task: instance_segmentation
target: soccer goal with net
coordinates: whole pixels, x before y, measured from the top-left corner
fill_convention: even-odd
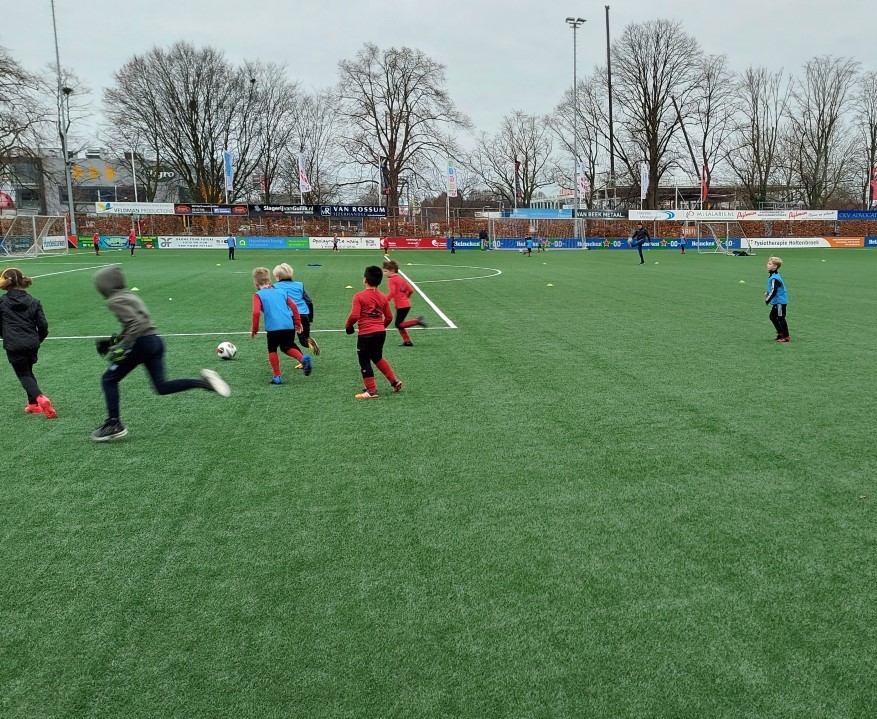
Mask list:
[[[699,239],[713,240],[711,244],[704,246],[704,242],[697,242],[696,247],[698,254],[715,254],[734,255],[737,250],[743,251],[750,255],[755,255],[756,253],[739,222],[701,222],[697,234]],[[732,246],[731,239],[739,239],[739,248]]]
[[[0,243],[0,256],[15,257],[34,257],[44,254],[54,254],[65,255],[69,253],[67,235],[66,218],[62,216],[27,216],[19,215],[13,219],[8,229],[4,234]]]

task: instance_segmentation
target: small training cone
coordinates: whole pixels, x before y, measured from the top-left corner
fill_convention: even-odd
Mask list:
[[[138,292],[140,291],[138,287],[132,287],[130,288],[132,292]]]
[[[349,285],[344,288],[346,289],[352,289],[352,287],[353,286]]]
[[[552,287],[555,286],[551,283],[548,283],[547,286],[548,287]]]
[[[216,263],[216,266],[221,266],[221,263]]]
[[[739,284],[745,284],[745,280],[741,280],[740,279]]]

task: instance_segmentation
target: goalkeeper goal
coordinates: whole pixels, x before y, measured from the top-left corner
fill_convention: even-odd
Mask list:
[[[713,240],[714,246],[705,247],[701,241],[696,242],[698,254],[716,254],[733,255],[737,252],[742,251],[749,255],[755,255],[756,253],[739,222],[704,222],[699,224],[697,234],[699,240]],[[731,246],[731,239],[739,239],[740,245],[739,250]]]
[[[25,216],[19,215],[14,218],[0,242],[0,256],[25,258],[43,255],[69,255],[66,218],[62,216]]]

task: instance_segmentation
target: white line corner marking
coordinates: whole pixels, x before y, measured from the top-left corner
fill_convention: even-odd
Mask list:
[[[435,312],[447,325],[449,328],[456,329],[458,328],[449,317],[441,311],[435,303],[400,269],[398,274],[402,276],[411,286]]]

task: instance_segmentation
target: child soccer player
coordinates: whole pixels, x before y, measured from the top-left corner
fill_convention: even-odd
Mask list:
[[[336,233],[333,237],[333,241],[332,250],[333,253],[340,252],[338,245],[338,237]]]
[[[383,263],[383,273],[388,278],[389,291],[386,298],[392,302],[396,310],[395,327],[399,332],[403,341],[400,346],[409,347],[414,346],[408,333],[407,328],[416,326],[427,327],[424,317],[420,316],[413,320],[405,320],[411,308],[410,297],[414,289],[398,274],[399,268],[398,262],[390,260]]]
[[[235,235],[229,235],[226,240],[228,249],[228,260],[235,260],[235,251],[237,244]]]
[[[116,264],[101,269],[94,277],[96,288],[106,300],[108,307],[121,323],[121,331],[109,338],[97,339],[96,346],[98,353],[107,357],[111,364],[102,377],[102,386],[105,397],[108,417],[104,424],[92,433],[91,438],[98,442],[122,438],[129,432],[120,421],[120,396],[118,385],[133,369],[142,364],[149,375],[156,393],[162,396],[198,388],[217,393],[224,398],[230,396],[230,388],[215,371],[205,369],[201,371],[202,379],[166,379],[164,359],[165,348],[163,340],[157,333],[148,309],[140,297],[127,289],[122,271]]]
[[[99,235],[97,231],[95,231],[92,238],[93,242],[93,246],[96,256],[99,256]]]
[[[136,234],[132,228],[128,236],[128,245],[130,249],[130,253],[133,258],[135,250],[136,242]]]
[[[314,355],[320,355],[320,348],[315,339],[310,336],[310,327],[313,321],[314,311],[314,306],[312,301],[301,282],[293,281],[293,268],[286,262],[275,267],[272,273],[275,279],[274,287],[284,292],[288,298],[292,300],[298,309],[301,320],[302,331],[298,334],[298,338],[302,345],[310,348]]]
[[[50,401],[41,391],[33,374],[33,366],[38,360],[38,350],[48,334],[48,324],[40,301],[28,294],[26,290],[32,283],[31,278],[24,276],[18,268],[7,268],[0,276],[0,289],[6,290],[6,294],[0,297],[0,332],[8,360],[27,395],[28,403],[24,410],[28,414],[41,414],[50,419],[55,418],[57,414]]]
[[[786,317],[788,300],[786,286],[778,271],[782,264],[782,258],[773,256],[768,259],[766,266],[769,274],[767,290],[765,294],[765,303],[771,306],[770,319],[777,331],[776,342],[789,343],[790,339]]]
[[[382,356],[382,352],[386,336],[386,328],[392,320],[388,299],[378,289],[383,277],[381,267],[370,266],[365,269],[363,282],[365,289],[354,295],[350,314],[346,320],[345,327],[347,334],[353,334],[355,325],[359,325],[359,334],[357,342],[357,352],[365,388],[362,392],[355,395],[355,399],[370,399],[379,397],[373,371],[372,364],[377,367],[390,383],[394,393],[401,391],[402,382],[397,379],[390,365]]]
[[[686,237],[683,231],[680,235],[680,239],[679,241],[681,249],[681,253],[682,255],[686,254]]]
[[[303,367],[305,376],[310,376],[312,368],[310,355],[303,355],[295,343],[295,335],[302,332],[301,316],[294,302],[281,290],[271,286],[269,270],[263,267],[259,267],[253,270],[253,279],[256,289],[253,298],[251,338],[255,338],[259,328],[260,315],[264,314],[264,324],[266,332],[269,363],[273,372],[272,384],[279,385],[284,383],[280,368],[279,357],[277,353],[278,348],[285,354],[296,359]]]

